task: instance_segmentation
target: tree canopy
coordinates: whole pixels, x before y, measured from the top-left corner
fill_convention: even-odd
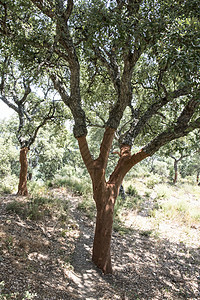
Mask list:
[[[95,112],[95,117],[99,119],[101,105],[107,109],[104,113],[104,127],[118,128],[124,112],[128,108],[130,119],[121,138],[121,143],[131,144],[141,135],[145,134],[143,142],[150,142],[145,149],[150,155],[156,151],[162,144],[184,135],[199,126],[199,120],[196,112],[199,104],[199,53],[198,49],[199,33],[199,17],[196,9],[197,1],[173,1],[140,1],[74,1],[36,1],[1,1],[2,9],[1,33],[4,38],[1,43],[4,48],[9,43],[9,48],[27,71],[38,76],[38,68],[41,75],[48,74],[61,97],[71,110],[75,121],[74,131],[75,137],[86,135],[87,131],[88,108]]]

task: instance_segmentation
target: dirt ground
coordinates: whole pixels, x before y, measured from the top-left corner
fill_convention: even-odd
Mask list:
[[[36,299],[40,300],[83,299],[122,299],[127,300],[136,299],[173,299],[200,299],[200,246],[188,247],[184,243],[172,242],[170,238],[152,237],[134,229],[125,236],[113,231],[112,246],[112,261],[114,271],[112,275],[103,275],[94,265],[91,261],[92,242],[94,230],[94,222],[76,208],[81,198],[63,189],[54,192],[67,201],[69,216],[64,222],[53,215],[46,216],[41,220],[34,221],[22,218],[17,214],[6,209],[7,204],[15,200],[20,202],[28,201],[27,198],[14,195],[0,195],[0,202],[0,299]]]

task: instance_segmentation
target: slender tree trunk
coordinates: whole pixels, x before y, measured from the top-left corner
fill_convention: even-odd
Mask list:
[[[199,177],[200,171],[197,171],[197,185],[199,182]]]
[[[18,193],[16,194],[24,196],[28,195],[27,184],[27,172],[28,168],[27,155],[28,149],[29,148],[25,147],[20,150],[20,159],[19,159],[21,167],[20,172],[19,182],[18,189]]]
[[[178,161],[176,160],[174,160],[174,178],[173,183],[176,184],[177,183],[178,171]]]

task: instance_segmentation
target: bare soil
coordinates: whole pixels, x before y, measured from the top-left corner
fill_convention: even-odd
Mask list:
[[[27,197],[21,197],[14,195],[0,195],[0,282],[5,282],[0,289],[0,299],[36,299],[40,300],[83,299],[127,299],[149,299],[200,299],[200,246],[189,247],[175,240],[171,242],[170,238],[154,238],[141,231],[132,229],[128,234],[122,235],[113,231],[112,246],[112,261],[114,271],[112,275],[104,275],[94,265],[91,260],[92,243],[95,223],[76,208],[81,198],[63,189],[53,191],[60,197],[66,200],[69,206],[68,220],[62,220],[54,213],[47,215],[40,220],[32,220],[20,217],[20,215],[6,209],[7,204],[15,200],[21,202],[29,201]],[[195,234],[199,234],[198,229]]]

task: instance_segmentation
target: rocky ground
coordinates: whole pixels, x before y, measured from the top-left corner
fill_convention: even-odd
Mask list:
[[[20,197],[13,195],[0,195],[0,283],[0,299],[36,299],[40,300],[83,299],[124,299],[128,300],[135,299],[200,299],[200,245],[190,247],[169,238],[152,237],[143,231],[133,229],[125,236],[113,231],[112,248],[112,261],[114,271],[113,275],[104,275],[91,263],[91,253],[94,228],[94,222],[86,217],[77,207],[81,198],[63,189],[53,191],[66,202],[68,207],[68,215],[66,219],[58,217],[56,213],[48,214],[38,220],[23,217],[23,214],[17,213],[7,209],[8,204],[15,200],[20,203],[29,202],[28,198]]]

